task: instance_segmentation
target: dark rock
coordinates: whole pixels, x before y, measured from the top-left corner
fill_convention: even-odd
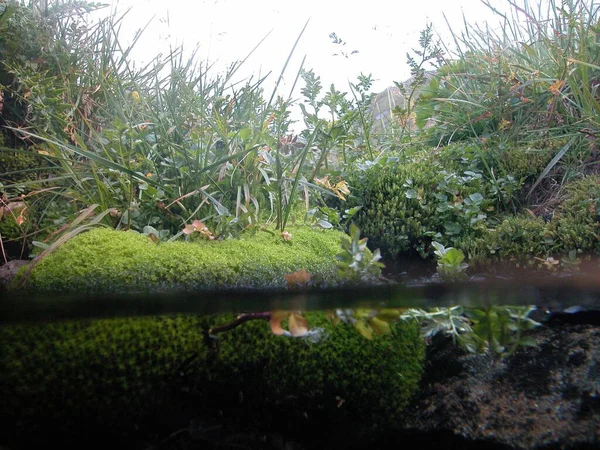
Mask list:
[[[445,431],[468,440],[498,444],[517,449],[565,449],[598,448],[600,444],[600,329],[589,325],[563,325],[559,327],[543,327],[533,335],[539,346],[522,350],[502,361],[494,361],[490,356],[468,354],[453,345],[452,340],[437,337],[428,349],[428,363],[422,389],[408,410],[403,423],[405,429],[423,433],[438,433]]]
[[[19,269],[30,262],[27,260],[12,260],[0,266],[0,292],[7,288],[7,287],[14,277]]]

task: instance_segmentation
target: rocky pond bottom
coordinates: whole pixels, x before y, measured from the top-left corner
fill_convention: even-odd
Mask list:
[[[398,287],[384,291],[363,290],[268,294],[257,292],[221,294],[221,302],[205,293],[202,302],[189,297],[133,299],[88,298],[84,299],[5,298],[0,301],[0,447],[4,449],[29,449],[52,444],[64,448],[197,449],[289,449],[417,447],[453,449],[591,449],[600,447],[600,297],[594,287],[503,286],[505,290],[475,283],[453,287],[415,284],[411,287]],[[227,311],[247,311],[243,321]],[[249,297],[252,308],[245,308],[244,297]],[[257,296],[265,298],[262,303],[252,300]]]

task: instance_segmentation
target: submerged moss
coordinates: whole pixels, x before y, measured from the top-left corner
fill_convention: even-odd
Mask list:
[[[314,275],[317,283],[334,284],[337,278],[335,256],[339,252],[342,233],[333,231],[316,230],[305,227],[289,228],[293,236],[292,241],[284,241],[278,233],[258,232],[254,235],[239,240],[154,243],[143,235],[133,232],[121,232],[105,229],[96,229],[73,238],[42,261],[33,271],[27,285],[29,289],[36,291],[85,292],[130,292],[187,289],[199,289],[253,287],[269,288],[286,286],[284,275],[303,269]]]
[[[272,335],[265,324],[255,322],[222,335],[219,340],[219,359],[216,369],[225,383],[232,383],[247,391],[259,392],[265,403],[277,405],[293,405],[301,411],[320,411],[328,417],[351,412],[369,420],[382,421],[392,421],[401,412],[417,389],[423,371],[424,345],[418,322],[393,324],[391,335],[376,336],[373,340],[364,339],[352,326],[341,324],[333,327],[323,313],[310,313],[306,315],[311,326],[322,329],[321,339],[317,344],[303,339],[285,339]],[[238,348],[240,341],[252,345],[252,350],[244,352]],[[249,386],[250,382],[261,386],[260,392]]]
[[[322,313],[308,313],[307,318],[312,327],[323,327],[319,342],[273,335],[264,321],[249,322],[209,340],[205,334],[208,327],[231,320],[233,316],[202,317],[184,316],[118,319],[36,325],[0,326],[3,349],[0,355],[0,394],[3,400],[0,409],[0,419],[11,430],[26,437],[49,430],[60,433],[63,439],[70,434],[125,433],[130,439],[135,430],[158,432],[155,425],[168,423],[172,415],[182,414],[184,403],[194,418],[201,411],[213,416],[226,408],[256,412],[278,408],[285,414],[317,415],[325,413],[330,420],[350,414],[368,421],[389,421],[398,415],[416,389],[423,371],[424,345],[417,322],[396,324],[391,334],[368,341],[351,327],[342,325],[333,326]],[[46,430],[37,430],[35,425],[43,425]]]

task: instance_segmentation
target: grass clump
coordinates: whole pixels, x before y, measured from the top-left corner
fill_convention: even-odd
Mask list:
[[[290,228],[292,239],[286,242],[278,233],[262,231],[239,240],[153,243],[147,236],[133,232],[120,232],[107,229],[95,229],[76,237],[42,260],[32,272],[26,287],[32,291],[81,293],[138,292],[192,289],[241,288],[284,288],[286,284],[284,275],[304,269],[313,275],[314,284],[332,285],[337,282],[335,256],[339,251],[340,241],[343,234],[332,230],[316,230],[305,227]]]

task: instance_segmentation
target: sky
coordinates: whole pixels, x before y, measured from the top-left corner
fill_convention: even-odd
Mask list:
[[[258,0],[110,0],[110,8],[127,12],[122,30],[123,37],[127,42],[136,30],[151,22],[132,56],[141,63],[150,61],[158,52],[168,53],[169,46],[175,47],[181,44],[190,51],[198,46],[198,57],[213,64],[215,72],[222,71],[235,61],[244,59],[263,38],[268,36],[244,64],[237,75],[241,79],[272,73],[264,87],[274,84],[298,36],[307,21],[308,25],[294,53],[284,77],[283,90],[290,89],[303,58],[306,54],[305,69],[313,69],[322,80],[326,89],[333,82],[339,90],[348,91],[348,81],[355,82],[358,75],[372,73],[375,80],[373,90],[379,93],[395,81],[402,81],[410,77],[410,70],[406,62],[406,52],[418,45],[419,32],[430,22],[445,43],[451,43],[446,19],[456,31],[463,28],[463,15],[469,21],[497,23],[499,19],[479,0],[372,0],[358,3],[334,0],[270,1]],[[334,45],[328,35],[333,32],[345,42],[346,46]],[[497,7],[507,7],[507,0],[490,0]],[[339,54],[341,49],[349,58]]]

